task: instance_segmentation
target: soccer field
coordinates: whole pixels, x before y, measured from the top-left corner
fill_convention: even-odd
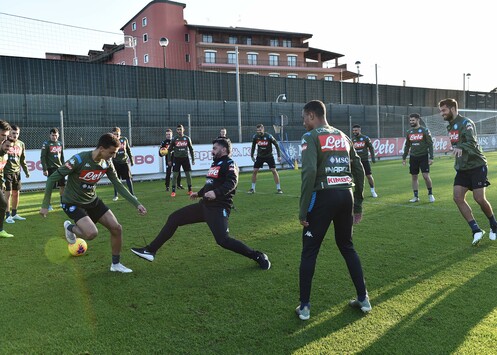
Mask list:
[[[69,257],[62,226],[66,216],[58,206],[45,220],[38,213],[42,197],[41,192],[22,194],[19,213],[28,219],[4,226],[16,238],[0,239],[0,319],[0,354],[153,354],[353,354],[497,354],[497,298],[495,294],[497,274],[497,242],[490,242],[487,235],[478,247],[471,246],[471,231],[452,200],[453,160],[446,156],[435,158],[431,174],[436,202],[429,204],[424,182],[420,176],[420,203],[407,203],[412,196],[410,175],[400,160],[380,161],[372,166],[379,198],[372,199],[366,186],[363,221],[354,228],[354,243],[361,258],[373,311],[367,315],[349,307],[348,302],[355,294],[345,264],[335,245],[331,227],[319,255],[311,298],[311,320],[303,322],[293,312],[298,303],[298,273],[301,245],[301,227],[297,219],[301,171],[289,170],[280,172],[283,194],[277,196],[271,172],[259,172],[256,195],[248,195],[251,173],[242,174],[230,221],[230,233],[253,248],[267,253],[272,263],[270,271],[262,271],[255,262],[218,247],[205,223],[181,227],[157,254],[154,263],[149,263],[131,254],[129,248],[144,245],[155,237],[171,212],[190,202],[182,189],[174,200],[165,192],[163,181],[135,183],[135,193],[149,211],[143,218],[123,199],[113,203],[111,186],[98,186],[97,193],[111,208],[125,229],[122,263],[134,270],[133,274],[116,274],[109,271],[111,260],[108,231],[101,227],[98,238],[88,242],[88,252],[82,257]],[[487,197],[497,210],[497,153],[487,153],[491,185],[487,190]],[[481,227],[489,233],[488,221],[469,194],[468,200]],[[203,178],[194,178],[194,191],[203,185]],[[53,193],[53,201],[58,200],[58,192]]]

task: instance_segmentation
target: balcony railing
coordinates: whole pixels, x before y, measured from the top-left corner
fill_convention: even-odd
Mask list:
[[[322,63],[314,62],[307,62],[300,60],[290,63],[286,61],[278,61],[278,62],[267,60],[258,59],[256,60],[243,58],[239,58],[239,66],[269,67],[304,68],[323,68]],[[224,58],[216,57],[214,62],[204,58],[198,59],[198,66],[206,67],[207,66],[236,66],[236,62],[234,59],[225,57]]]

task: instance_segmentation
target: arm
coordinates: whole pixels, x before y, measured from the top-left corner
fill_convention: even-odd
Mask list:
[[[172,139],[170,143],[168,152],[167,157],[169,163],[171,163],[173,158],[174,149],[175,145],[175,138],[172,138]]]
[[[193,166],[195,164],[195,160],[193,147],[191,141],[191,140],[188,136],[188,148],[190,152],[192,162]]]
[[[128,139],[126,137],[126,152],[129,158],[131,166],[135,165],[134,164],[133,157],[130,147]]]
[[[429,159],[433,161],[434,155],[433,140],[431,134],[432,133],[428,130],[426,130],[425,135],[426,141],[428,145],[428,149]]]
[[[307,214],[311,201],[314,190],[314,186],[317,173],[317,148],[315,143],[310,134],[305,134],[302,139],[302,155],[301,192],[299,212],[299,219],[301,223],[307,219]]]
[[[118,192],[118,193],[122,195],[125,199],[136,207],[140,206],[141,204],[137,199],[136,197],[132,195],[126,187],[122,184],[121,180],[117,177],[114,166],[113,165],[109,159],[109,167],[107,170],[106,174],[109,179]]]
[[[238,183],[238,176],[239,170],[234,161],[228,160],[222,167],[225,171],[226,178],[223,184],[217,188],[213,190],[217,198],[219,196],[224,196],[228,194],[233,191],[236,187]]]
[[[251,151],[250,155],[252,160],[254,160],[254,156],[256,144],[256,139],[257,138],[253,137],[251,149]]]
[[[278,143],[276,139],[272,136],[271,137],[271,141],[274,146],[275,146],[277,153],[277,157],[280,158],[281,158],[281,151]]]
[[[349,154],[351,163],[351,171],[353,176],[354,182],[354,214],[362,214],[362,203],[364,198],[363,194],[364,186],[365,173],[360,158],[354,148],[351,145],[351,149]]]
[[[46,168],[48,167],[47,160],[47,143],[46,140],[43,144],[41,149],[40,160],[42,166],[42,170],[44,174],[48,169]]]
[[[22,149],[22,151],[20,157],[20,164],[27,178],[29,178],[30,175],[29,172],[26,162],[25,150],[25,146],[23,142]]]
[[[376,160],[374,148],[369,137],[368,138],[366,142],[366,145],[370,153],[372,162],[375,163],[375,159]]]
[[[69,161],[60,167],[51,175],[47,179],[45,188],[45,192],[42,204],[42,209],[46,209],[49,206],[53,188],[54,187],[54,183],[73,172],[78,166],[77,163],[77,159],[72,159],[71,157],[70,161],[74,161],[76,163],[72,164]]]
[[[402,160],[405,162],[406,159],[409,152],[411,143],[409,139],[409,134],[407,134],[406,137],[406,139],[404,147],[404,151],[402,156]]]

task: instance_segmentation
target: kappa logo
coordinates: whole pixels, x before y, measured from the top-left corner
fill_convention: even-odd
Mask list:
[[[308,231],[303,235],[307,237],[313,238],[313,236],[311,232],[312,231]]]
[[[80,174],[79,179],[89,183],[95,183],[99,181],[103,176],[106,172],[106,170],[82,170]]]
[[[207,177],[216,179],[217,177],[218,179],[219,175],[220,167],[218,166],[213,166],[215,167],[210,167],[209,171],[208,169]]]
[[[329,134],[331,135],[323,135],[319,136],[319,140],[321,145],[321,149],[323,152],[328,151],[349,151],[350,147],[348,143],[344,138],[343,136],[339,135],[335,135]]]
[[[453,131],[449,131],[449,136],[451,143],[455,143],[459,142],[459,131],[457,130],[451,130]]]

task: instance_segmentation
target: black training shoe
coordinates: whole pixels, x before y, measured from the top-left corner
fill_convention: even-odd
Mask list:
[[[257,254],[257,256],[255,260],[257,261],[261,269],[265,270],[269,270],[271,266],[271,262],[269,260],[267,255],[261,252],[256,252]]]
[[[155,253],[149,252],[146,247],[142,248],[131,248],[131,251],[136,255],[150,262],[152,262],[153,261],[155,257]]]

